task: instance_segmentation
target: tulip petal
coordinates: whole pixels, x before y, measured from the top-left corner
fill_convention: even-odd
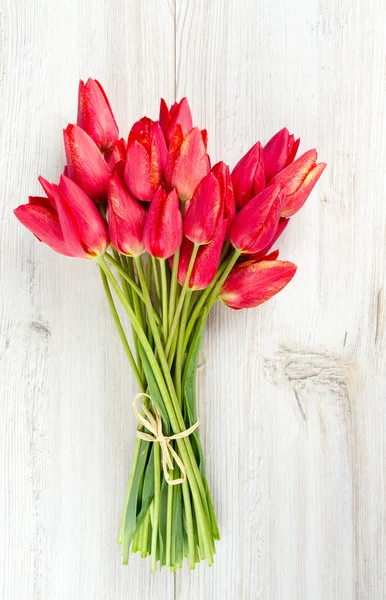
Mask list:
[[[181,246],[183,235],[183,228],[178,196],[174,189],[168,194],[160,187],[157,191],[150,205],[146,218],[143,234],[143,240],[146,248],[149,253],[156,258],[165,259],[173,255]]]
[[[181,126],[182,133],[184,137],[192,128],[193,124],[192,117],[190,108],[186,97],[184,97],[179,103],[173,106],[170,112],[170,117],[165,134],[165,137],[168,144],[170,144],[172,138],[177,124]],[[163,120],[166,113],[163,107],[163,115]]]
[[[104,154],[105,160],[111,172],[117,171],[120,176],[123,177],[124,171],[124,166],[126,154],[126,141],[122,138],[116,141],[111,149]]]
[[[209,173],[199,183],[190,202],[187,210],[184,216],[184,232],[186,237],[196,244],[206,244],[212,239],[218,226],[219,221],[222,217],[223,209],[222,199],[218,180],[213,173]]]
[[[155,190],[153,189],[151,179],[151,162],[149,154],[146,150],[138,141],[134,140],[133,142],[129,142],[127,150],[124,173],[125,182],[128,188],[133,195],[140,200],[145,201],[151,201],[154,195]]]
[[[191,199],[198,184],[210,170],[210,164],[201,132],[198,128],[193,128],[184,138],[180,146],[175,162],[171,180],[171,185],[176,188],[179,198],[184,202]]]
[[[64,239],[57,212],[53,207],[49,200],[44,198],[31,197],[29,204],[19,206],[14,210],[14,214],[23,225],[28,229],[42,242],[46,244],[55,251],[66,256],[74,256]]]
[[[283,189],[283,190],[287,196],[292,194],[298,190],[302,184],[310,170],[316,165],[317,153],[315,149],[313,149],[308,151],[301,156],[294,162],[279,173],[269,182],[269,185],[277,185],[279,182]]]
[[[264,164],[262,147],[260,142],[257,142],[239,161],[234,168],[231,175],[235,199],[236,206],[239,210],[248,203],[251,198],[261,192],[265,185]]]
[[[274,236],[278,226],[282,205],[284,198],[279,186],[274,186],[266,189],[247,203],[241,211],[236,216],[231,227],[230,240],[234,248],[240,250],[249,254],[253,254],[261,251],[270,243]]]
[[[143,241],[143,231],[145,222],[146,214],[145,210],[126,188],[120,177],[115,172],[110,178],[108,192],[108,222],[111,241],[114,247],[121,253],[130,256],[142,254],[145,249]]]
[[[79,256],[85,256],[89,258],[93,258],[104,253],[109,243],[106,225],[96,206],[88,196],[70,179],[63,175],[61,175],[59,186],[54,186],[54,196],[64,236],[69,246],[79,251]]]
[[[303,182],[302,186],[296,192],[291,195],[287,195],[284,201],[281,214],[282,217],[289,217],[296,213],[305,203],[315,185],[326,167],[326,163],[319,163],[315,168],[310,171]]]
[[[224,219],[227,219],[227,236],[228,234],[232,223],[235,216],[236,210],[232,182],[229,168],[222,160],[212,167],[212,172],[216,177],[219,183],[223,207],[223,213]]]
[[[53,201],[53,195],[52,184],[47,180],[41,176],[40,177],[39,175],[38,180],[46,194],[47,198]]]
[[[77,125],[83,129],[93,140],[100,150],[105,151],[110,150],[118,138],[119,132],[109,101],[100,83],[96,80],[88,79],[85,85],[81,80],[79,84]]]
[[[238,310],[244,308],[251,308],[259,305],[268,300],[284,288],[294,276],[297,268],[293,263],[286,261],[267,260],[258,262],[254,261],[250,261],[238,264],[234,267],[225,282],[220,293],[220,298],[223,303],[231,308]]]
[[[103,157],[95,143],[88,134],[78,126],[69,124],[64,132],[64,141],[69,177],[89,196],[96,202],[104,200],[107,196],[107,188],[110,171]]]

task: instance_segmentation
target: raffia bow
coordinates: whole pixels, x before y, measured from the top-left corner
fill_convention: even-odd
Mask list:
[[[140,424],[153,434],[151,435],[142,431],[137,430],[137,437],[143,440],[155,443],[159,442],[162,456],[162,464],[166,482],[170,485],[175,485],[183,483],[186,479],[186,469],[184,464],[170,443],[173,440],[181,439],[189,436],[199,425],[199,418],[194,425],[184,431],[178,433],[171,436],[164,436],[162,429],[162,421],[161,414],[153,402],[154,412],[154,416],[143,403],[141,407],[147,419],[140,414],[137,409],[137,400],[142,397],[147,397],[152,401],[151,396],[145,393],[139,393],[135,395],[132,404],[133,410],[136,417]],[[180,469],[182,477],[177,479],[170,479],[168,469],[172,470],[174,469],[172,457]]]

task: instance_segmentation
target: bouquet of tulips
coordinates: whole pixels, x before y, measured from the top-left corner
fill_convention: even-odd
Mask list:
[[[269,251],[289,223],[289,218],[301,208],[325,167],[324,163],[317,164],[317,152],[310,150],[295,160],[299,142],[283,128],[263,147],[258,141],[231,171],[222,160],[212,167],[207,151],[207,132],[194,126],[186,97],[169,108],[161,99],[159,121],[144,117],[133,125],[127,140],[121,138],[106,93],[97,81],[89,79],[86,83],[80,82],[77,123],[64,129],[64,143],[67,163],[57,185],[38,177],[46,196],[31,196],[28,203],[15,209],[16,218],[42,242],[63,255],[95,260],[118,333],[137,382],[138,393],[131,404],[139,424],[119,536],[124,565],[128,560],[130,550],[151,557],[152,571],[159,563],[175,571],[186,556],[192,569],[202,558],[212,565],[219,533],[206,476],[195,400],[195,374],[197,359],[208,313],[218,300],[233,309],[251,308],[265,302],[286,286],[295,274],[296,266],[290,262],[277,260],[279,251]],[[130,337],[121,314],[127,314],[133,332]]]

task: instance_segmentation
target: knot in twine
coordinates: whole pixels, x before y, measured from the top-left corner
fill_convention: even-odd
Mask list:
[[[187,437],[199,426],[199,418],[194,425],[184,431],[178,433],[171,436],[164,436],[162,429],[162,420],[161,415],[157,407],[153,403],[154,409],[154,416],[143,403],[141,409],[147,417],[147,420],[137,411],[137,400],[142,397],[146,397],[152,401],[151,396],[145,393],[139,393],[135,395],[132,404],[133,410],[136,417],[140,424],[149,431],[153,435],[137,430],[137,437],[143,440],[155,443],[159,443],[161,448],[163,470],[166,482],[170,485],[175,485],[183,483],[186,479],[186,468],[181,459],[173,448],[170,442]],[[174,469],[172,457],[180,469],[182,477],[177,479],[170,479],[168,468],[172,470]]]

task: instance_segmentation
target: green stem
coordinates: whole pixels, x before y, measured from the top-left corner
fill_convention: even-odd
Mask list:
[[[100,270],[103,285],[112,316],[114,321],[125,352],[132,368],[139,387],[141,392],[145,392],[145,385],[143,381],[134,358],[125,334],[120,320],[115,305],[108,282],[105,274],[101,267]]]
[[[151,256],[152,257],[148,256],[152,263],[154,279],[156,292],[158,300],[159,301],[161,297],[161,290],[160,285],[159,276],[156,259],[155,258]]]
[[[189,312],[189,307],[193,291],[189,290],[186,295],[184,306],[182,311],[181,320],[178,336],[178,341],[176,353],[175,374],[174,378],[176,391],[180,404],[182,403],[182,395],[181,391],[182,381],[182,366],[184,354],[183,345],[186,326],[187,321]]]
[[[184,339],[183,348],[185,350],[194,327],[195,323],[201,312],[205,304],[210,308],[213,303],[213,297],[217,297],[218,294],[225,280],[238,259],[241,253],[240,251],[235,250],[226,261],[225,264],[222,264],[214,280],[209,287],[205,289],[198,300],[189,318]]]
[[[171,283],[169,303],[169,323],[171,323],[173,318],[176,301],[177,283],[179,261],[180,253],[180,249],[178,249],[173,257],[173,262],[171,278]]]
[[[177,442],[179,448],[187,457],[192,470],[189,474],[192,491],[197,504],[196,511],[202,530],[206,546],[206,554],[209,564],[213,560],[212,553],[213,543],[213,539],[209,537],[208,524],[210,528],[210,518],[205,489],[197,464],[189,438],[185,438]],[[184,421],[176,392],[174,387],[165,353],[159,333],[154,320],[153,309],[149,292],[146,285],[146,281],[141,262],[135,259],[140,282],[144,296],[149,322],[152,329],[156,350],[159,358],[167,390],[168,398],[171,402],[170,407],[181,431],[186,427]],[[176,433],[171,414],[170,416],[171,426]],[[169,413],[168,405],[166,407]],[[194,264],[194,260],[190,263]]]
[[[143,302],[143,295],[139,286],[119,263],[118,260],[114,259],[112,256],[105,252],[105,256],[109,261],[117,270],[122,278],[123,278],[128,282],[131,287],[140,298]]]
[[[166,270],[165,259],[160,259],[159,262],[160,266],[161,278],[161,287],[162,309],[162,322],[163,336],[165,341],[167,340],[168,332],[168,296],[167,283]]]
[[[170,349],[172,345],[178,322],[187,290],[189,283],[191,274],[193,269],[199,246],[195,244],[192,253],[188,267],[184,283],[182,290],[170,329],[165,351],[166,356],[169,358]]]

